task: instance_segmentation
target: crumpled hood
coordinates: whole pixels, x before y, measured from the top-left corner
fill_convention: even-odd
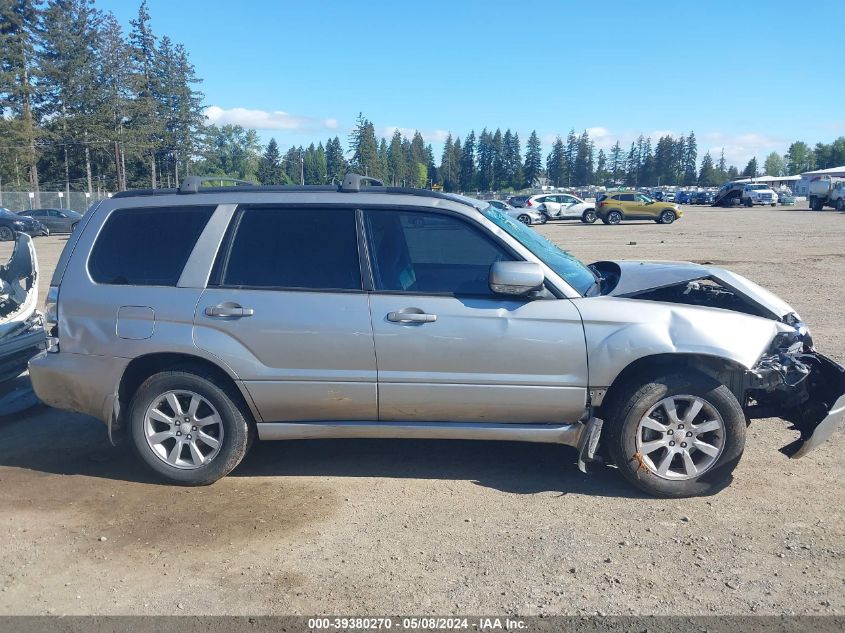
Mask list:
[[[618,282],[607,294],[611,296],[628,297],[649,290],[653,290],[705,278],[710,278],[758,305],[773,319],[782,320],[786,315],[795,314],[795,310],[787,303],[771,292],[742,276],[721,268],[686,262],[660,261],[621,261],[608,262],[617,266],[620,271]],[[800,317],[796,315],[796,319],[800,321]]]

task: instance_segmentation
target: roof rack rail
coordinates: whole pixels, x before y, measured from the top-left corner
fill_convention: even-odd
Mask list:
[[[222,187],[222,182],[230,182],[239,185],[244,185],[257,186],[257,183],[249,181],[232,178],[224,176],[186,176],[182,182],[178,190],[179,194],[189,194],[198,193],[202,184],[206,182],[220,182]]]
[[[347,173],[337,191],[346,192],[360,192],[362,184],[366,184],[384,187],[384,182],[375,178],[353,173]]]

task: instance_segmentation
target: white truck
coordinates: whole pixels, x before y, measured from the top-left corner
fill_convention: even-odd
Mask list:
[[[741,195],[741,203],[747,207],[751,207],[755,205],[765,205],[776,206],[778,200],[778,196],[767,184],[749,183],[744,186]]]
[[[810,209],[816,211],[821,211],[826,205],[834,208],[838,211],[845,211],[845,178],[829,177],[818,177],[810,181],[808,189]]]

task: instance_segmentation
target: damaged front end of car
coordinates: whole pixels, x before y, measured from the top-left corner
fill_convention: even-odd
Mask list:
[[[796,440],[780,449],[786,456],[799,459],[831,437],[845,416],[845,368],[815,350],[809,329],[794,310],[780,298],[747,279],[724,269],[684,262],[605,262],[596,262],[592,267],[603,279],[602,294],[634,299],[722,309],[777,322],[777,333],[755,363],[744,371],[726,378],[726,382],[738,398],[749,420],[776,417],[791,423],[800,435]]]
[[[38,294],[38,269],[35,251],[31,237],[21,232],[17,239],[11,256],[8,262],[0,267],[0,385],[16,377],[26,371],[28,361],[44,347],[46,343],[42,314],[36,309]]]

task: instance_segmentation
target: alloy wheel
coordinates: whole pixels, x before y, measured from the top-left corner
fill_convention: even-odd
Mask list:
[[[691,395],[676,395],[664,398],[654,405],[640,420],[636,433],[636,448],[644,466],[658,477],[671,480],[686,480],[701,476],[715,465],[724,450],[726,433],[724,421],[714,406],[702,398]]]
[[[157,457],[170,466],[186,470],[196,469],[209,463],[218,455],[223,442],[223,424],[220,415],[207,399],[194,392],[185,390],[176,390],[166,392],[154,400],[145,413],[144,424],[144,433],[149,447]]]

